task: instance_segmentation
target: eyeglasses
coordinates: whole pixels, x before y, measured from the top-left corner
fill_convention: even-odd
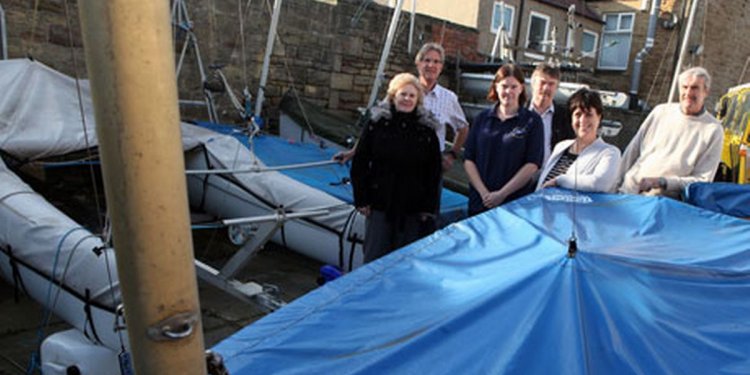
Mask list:
[[[442,64],[442,60],[434,59],[424,58],[420,60],[426,64],[430,64],[431,63],[436,65],[441,64]]]

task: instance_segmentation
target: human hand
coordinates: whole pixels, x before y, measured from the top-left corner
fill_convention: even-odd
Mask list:
[[[371,213],[371,208],[368,204],[368,206],[358,207],[356,208],[359,213],[366,217],[368,217]]]
[[[348,150],[339,152],[333,156],[333,160],[337,161],[341,164],[343,164],[347,162],[352,159],[355,154],[355,149],[352,149]]]
[[[443,171],[447,171],[451,169],[453,164],[455,160],[450,154],[444,154],[442,157],[442,169]]]
[[[486,207],[491,209],[500,205],[504,202],[506,196],[498,190],[499,191],[489,192],[485,195],[482,196],[483,204]]]
[[[553,178],[543,183],[542,188],[557,187],[556,178]]]
[[[458,153],[455,151],[451,149],[446,151],[442,154],[442,166],[444,171],[446,171],[452,168],[453,163],[458,159]]]
[[[639,193],[647,192],[653,189],[665,188],[665,186],[662,186],[661,179],[656,177],[647,177],[642,179],[639,183]]]

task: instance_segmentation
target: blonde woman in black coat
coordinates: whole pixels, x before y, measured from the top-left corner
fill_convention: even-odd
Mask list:
[[[389,83],[386,100],[371,109],[371,116],[364,128],[356,149],[351,171],[355,205],[360,213],[367,217],[364,251],[364,262],[370,262],[435,231],[435,215],[439,202],[439,183],[441,172],[441,158],[438,139],[435,132],[436,122],[431,114],[422,107],[423,91],[417,77],[407,72],[395,76]]]

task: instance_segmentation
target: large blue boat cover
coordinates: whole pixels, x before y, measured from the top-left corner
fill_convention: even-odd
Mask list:
[[[750,373],[750,223],[665,198],[577,193],[549,188],[451,226],[327,284],[241,330],[213,348],[223,356],[230,374],[746,374]],[[578,253],[568,258],[569,239],[575,227]]]
[[[732,183],[693,183],[687,186],[685,193],[685,201],[699,207],[733,216],[744,218],[750,218],[750,185],[744,185]]]
[[[205,122],[196,122],[197,125],[225,134],[232,135],[247,147],[251,149],[266,166],[277,166],[317,162],[330,160],[338,151],[330,148],[322,148],[312,144],[289,141],[275,136],[263,135],[255,136],[251,144],[248,137],[235,126],[216,124]],[[325,192],[347,203],[353,204],[353,193],[349,179],[349,165],[331,164],[322,166],[307,168],[283,170],[282,173],[296,180]],[[446,222],[451,222],[466,216],[466,212],[468,205],[468,198],[463,195],[444,188],[441,197],[441,214]]]

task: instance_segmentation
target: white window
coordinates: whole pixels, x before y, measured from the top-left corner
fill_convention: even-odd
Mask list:
[[[582,35],[581,47],[580,49],[583,56],[591,57],[595,57],[598,41],[599,35],[595,32],[584,28]]]
[[[550,42],[548,39],[550,23],[550,17],[546,15],[531,11],[528,26],[526,42],[526,47],[529,49],[544,52],[548,50],[548,46]],[[531,53],[526,53],[527,56],[534,58],[543,59],[543,55],[538,55]]]
[[[1,4],[0,7],[0,59],[8,59],[7,50],[7,34],[6,27],[5,14]]]
[[[601,50],[599,57],[598,68],[610,70],[626,70],[629,64],[629,59],[635,14],[633,13],[613,13],[611,14],[605,14],[604,19],[605,23],[604,30],[602,35]]]
[[[503,18],[504,23],[503,26],[505,30],[508,37],[512,35],[514,28],[514,18],[515,8],[507,3],[503,5],[504,20]],[[501,23],[500,11],[501,5],[500,1],[494,3],[492,18],[491,31],[493,33],[497,33]]]

